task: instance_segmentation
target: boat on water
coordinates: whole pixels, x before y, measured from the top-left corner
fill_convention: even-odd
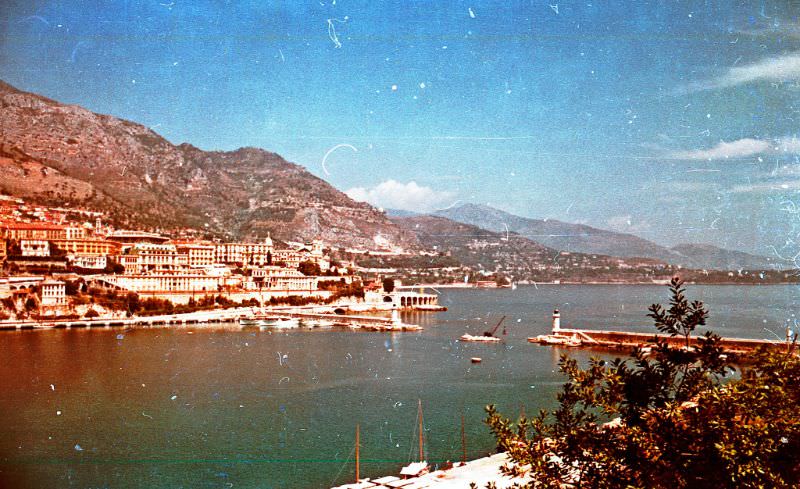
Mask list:
[[[238,322],[243,327],[257,327],[262,330],[270,328],[276,328],[280,329],[291,328],[296,328],[300,327],[300,320],[296,318],[290,318],[279,316],[254,316],[256,317],[240,318]]]
[[[300,320],[295,318],[281,318],[274,322],[271,326],[277,329],[294,329],[300,327]]]
[[[460,337],[460,341],[471,342],[475,342],[494,343],[502,341],[501,338],[494,336],[500,326],[503,322],[507,316],[503,316],[500,320],[494,327],[491,331],[487,331],[482,335],[477,335],[465,334]],[[502,334],[506,333],[505,328]]]
[[[337,324],[333,321],[325,319],[318,319],[312,321],[308,323],[309,327],[316,328],[331,328]]]
[[[240,326],[245,327],[259,327],[261,328],[269,326],[279,318],[240,318],[238,321]]]
[[[460,337],[460,341],[471,342],[475,342],[494,343],[502,341],[501,338],[496,337],[492,336],[478,335],[477,336],[468,334],[465,334]]]

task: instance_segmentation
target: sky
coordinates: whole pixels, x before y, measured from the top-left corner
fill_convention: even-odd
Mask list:
[[[0,78],[18,88],[145,124],[174,143],[188,142],[203,149],[231,150],[245,145],[265,148],[303,166],[355,198],[382,207],[424,212],[469,202],[487,204],[525,217],[557,219],[632,233],[665,245],[694,242],[795,259],[800,255],[800,10],[793,2],[692,2],[436,1],[396,2],[325,0],[287,2],[202,0],[6,1],[0,7]]]

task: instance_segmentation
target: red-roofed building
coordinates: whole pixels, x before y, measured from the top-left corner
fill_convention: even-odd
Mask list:
[[[54,240],[67,238],[67,227],[62,225],[53,224],[41,222],[28,223],[22,222],[12,222],[0,224],[0,230],[4,239],[13,240],[29,239],[30,240]]]

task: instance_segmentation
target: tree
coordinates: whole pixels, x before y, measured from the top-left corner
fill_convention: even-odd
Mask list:
[[[649,309],[657,330],[675,337],[684,337],[687,341],[679,348],[658,340],[649,354],[637,347],[631,360],[616,359],[608,363],[594,358],[584,370],[574,360],[562,355],[559,365],[569,379],[557,397],[559,406],[552,414],[542,411],[533,419],[520,418],[516,424],[500,415],[494,406],[487,406],[487,422],[496,437],[499,449],[507,452],[515,464],[502,469],[507,474],[520,474],[520,466],[529,465],[537,487],[619,488],[796,487],[800,482],[800,468],[795,461],[800,445],[800,361],[794,352],[759,351],[737,379],[725,378],[735,370],[721,350],[719,337],[708,332],[691,346],[688,337],[707,320],[708,312],[701,301],[688,302],[681,280],[673,278],[669,310],[655,304]]]
[[[67,280],[65,283],[65,294],[68,296],[75,296],[79,294],[84,283],[81,278],[74,280]]]
[[[21,247],[20,243],[16,240],[7,240],[7,255],[12,256],[19,256],[22,254]]]
[[[62,257],[67,255],[67,254],[66,250],[61,249],[58,245],[50,241],[49,246],[50,252],[50,256],[55,257]]]
[[[298,266],[298,270],[304,275],[309,276],[318,276],[322,274],[320,266],[316,262],[309,260],[305,260],[307,261],[300,262]]]
[[[386,293],[390,293],[394,291],[395,288],[395,284],[394,279],[388,277],[383,279],[382,284],[383,288]]]
[[[511,284],[510,280],[505,276],[501,274],[497,274],[495,277],[495,282],[497,286],[506,286]]]
[[[107,256],[107,263],[105,268],[105,272],[108,273],[121,274],[125,272],[125,267],[111,258]]]

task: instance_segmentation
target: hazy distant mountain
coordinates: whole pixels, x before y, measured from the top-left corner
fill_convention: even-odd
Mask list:
[[[244,148],[231,152],[203,151],[188,144],[174,145],[144,126],[107,115],[96,114],[78,106],[62,104],[34,94],[26,93],[0,81],[0,191],[36,202],[74,204],[108,211],[118,224],[167,229],[194,227],[235,238],[264,237],[269,232],[282,241],[321,238],[330,244],[369,247],[378,234],[397,244],[413,247],[419,246],[413,234],[401,230],[382,213],[365,203],[358,203],[300,166],[286,161],[279,155],[255,148]]]
[[[467,204],[454,208],[436,211],[435,215],[446,217],[453,220],[473,225],[495,232],[513,232],[554,249],[585,253],[591,253],[622,257],[646,257],[685,267],[728,270],[774,268],[773,262],[767,258],[740,252],[728,250],[708,245],[682,245],[671,249],[633,235],[600,229],[585,225],[566,223],[561,221],[524,218],[484,205]]]
[[[559,253],[535,242],[515,234],[506,239],[504,234],[494,232],[439,216],[418,215],[407,217],[392,217],[392,221],[404,228],[414,233],[425,248],[451,252],[455,254],[461,263],[467,266],[482,265],[486,267],[493,267],[494,258],[489,256],[486,252],[486,248],[490,248],[494,253],[500,253],[508,255],[523,255],[538,261],[546,261]]]
[[[436,211],[435,214],[497,232],[514,232],[554,249],[628,257],[648,257],[660,259],[672,258],[673,254],[669,249],[633,235],[609,231],[578,224],[573,224],[555,220],[543,220],[520,217],[489,206],[476,204],[466,204],[458,207]]]
[[[623,259],[603,255],[578,253],[555,250],[512,232],[494,232],[471,225],[457,222],[441,216],[422,215],[413,217],[393,217],[393,221],[402,227],[415,233],[423,246],[455,258],[458,262],[471,269],[504,276],[514,280],[542,281],[563,280],[574,282],[621,282],[646,283],[671,277],[674,272],[673,268],[657,260],[644,258]]]
[[[673,263],[688,267],[727,270],[737,270],[779,269],[787,267],[773,258],[749,254],[744,252],[730,250],[706,244],[681,244],[670,249],[681,256],[674,259]]]

